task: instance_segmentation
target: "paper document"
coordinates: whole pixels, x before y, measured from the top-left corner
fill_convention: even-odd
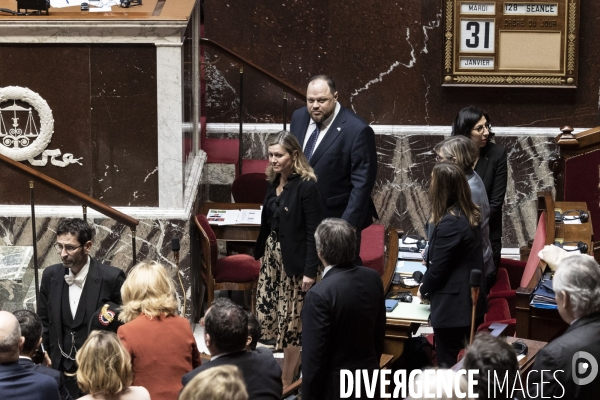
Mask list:
[[[425,274],[426,270],[426,266],[421,263],[423,262],[417,261],[410,261],[398,260],[396,267],[395,272],[400,274],[406,276],[412,277],[415,271],[419,271]]]
[[[211,209],[208,211],[207,218],[209,224],[216,225],[233,225],[237,224],[260,225],[261,219],[261,210],[251,209],[233,210]]]
[[[422,304],[408,303],[399,302],[398,304],[392,312],[387,312],[386,315],[387,319],[399,319],[413,321],[423,323],[427,323],[429,319],[430,311],[430,305],[426,304]]]

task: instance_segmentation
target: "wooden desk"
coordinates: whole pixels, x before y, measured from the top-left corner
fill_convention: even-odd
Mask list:
[[[529,306],[532,294],[547,266],[545,261],[541,261],[527,286],[518,288],[516,292],[516,333],[518,337],[548,342],[565,332],[568,326],[559,315],[557,310],[540,309]],[[538,212],[546,211],[546,245],[553,244],[556,238],[562,238],[565,242],[582,241],[588,244],[589,254],[593,254],[591,221],[580,224],[572,224],[556,223],[554,217],[554,210],[559,209],[563,212],[570,210],[582,210],[587,211],[587,205],[583,202],[554,202],[551,193],[538,193]]]
[[[256,242],[260,231],[260,225],[211,225],[217,239],[219,240],[245,242]],[[259,209],[263,204],[245,203],[228,203],[206,202],[201,205],[199,213],[206,215],[210,209],[222,209],[226,210],[235,209]]]
[[[392,313],[387,313],[384,349],[383,353],[392,355],[394,361],[400,357],[403,351],[405,342],[417,331],[421,324],[428,323],[428,318],[404,317],[403,312],[399,315],[398,311],[403,311],[400,308],[408,305],[404,303],[399,303],[396,310]]]
[[[546,346],[547,342],[513,337],[507,337],[506,339],[508,343],[512,343],[518,341],[522,341],[527,345],[528,349],[528,353],[524,358],[519,361],[519,370],[522,375],[526,375],[531,369],[535,361],[535,358],[537,354],[542,348]]]

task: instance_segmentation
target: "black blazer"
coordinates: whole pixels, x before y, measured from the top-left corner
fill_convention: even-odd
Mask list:
[[[537,389],[543,380],[543,397],[548,398],[561,398],[575,400],[597,399],[600,392],[600,377],[596,376],[594,380],[584,385],[575,384],[573,378],[574,374],[579,378],[584,378],[590,374],[579,374],[579,360],[586,362],[587,355],[580,354],[576,356],[577,352],[586,352],[596,360],[596,370],[598,374],[598,362],[600,362],[600,320],[600,312],[579,319],[570,326],[563,335],[553,340],[538,352],[528,380],[530,382],[536,382],[536,386],[529,386],[529,394],[534,398]],[[576,371],[573,370],[573,364],[577,365]],[[541,371],[545,370],[542,377]],[[587,361],[589,366],[593,364]],[[542,398],[541,394],[536,398]]]
[[[49,376],[32,371],[23,367],[16,361],[11,363],[0,364],[0,398],[4,399],[27,400],[60,400],[57,384],[55,380]]]
[[[339,113],[332,122],[327,132],[311,158],[310,163],[314,170],[317,177],[317,184],[321,194],[322,208],[322,218],[334,217],[343,219],[361,230],[371,225],[373,218],[378,218],[371,196],[377,174],[377,156],[373,129],[363,120],[351,111],[341,106]],[[290,126],[290,132],[295,135],[302,147],[305,137],[307,128],[311,120],[307,108],[303,107],[294,112]]]
[[[480,156],[474,171],[481,177],[484,184],[488,198],[490,207],[490,217],[489,221],[490,233],[490,240],[499,240],[502,236],[502,209],[506,192],[507,184],[507,153],[505,148],[492,142],[488,142],[486,146],[480,150]]]
[[[49,376],[53,378],[57,383],[60,396],[61,400],[73,400],[65,385],[64,377],[62,372],[56,370],[42,365],[35,364],[31,359],[27,358],[19,358],[19,364],[26,369]]]
[[[340,399],[340,385],[339,381],[341,369],[366,369],[371,370],[378,369],[384,343],[386,315],[385,306],[385,297],[381,278],[377,272],[365,267],[349,264],[336,266],[330,269],[320,282],[306,293],[302,314],[302,398],[307,400],[320,399]],[[361,395],[366,396],[364,388]]]
[[[239,368],[245,382],[249,398],[253,400],[280,400],[283,390],[281,376],[282,372],[281,368],[271,353],[260,353],[252,351],[247,352],[246,350],[224,355],[212,361],[207,362],[196,368],[183,376],[182,383],[185,387],[191,379],[201,372],[217,366],[226,365],[233,365]]]
[[[93,314],[108,300],[121,305],[121,287],[125,279],[125,274],[118,268],[102,264],[91,257],[89,269],[80,300],[71,328],[75,335],[75,345],[78,350],[88,337],[88,323]],[[69,349],[64,349],[63,342],[62,297],[63,288],[66,284],[64,277],[68,271],[63,264],[55,264],[44,269],[40,290],[40,300],[37,311],[42,321],[43,327],[43,343],[50,356],[53,368],[59,369],[62,358],[58,344],[68,353]]]
[[[284,188],[285,193],[281,194],[278,208],[279,214],[279,232],[278,239],[280,243],[285,271],[288,276],[304,275],[312,278],[316,277],[320,262],[317,255],[314,233],[321,220],[321,204],[319,192],[316,183],[312,180],[304,180],[296,174],[291,174]],[[276,196],[276,189],[279,184],[279,176],[269,186],[264,200],[260,232],[255,246],[254,255],[256,260],[264,255],[265,245],[271,230],[270,222],[267,218],[266,205],[269,198]]]
[[[447,213],[435,227],[429,240],[427,271],[423,277],[420,291],[423,297],[429,299],[431,304],[431,324],[433,328],[465,327],[471,325],[471,310],[472,304],[470,290],[470,274],[472,269],[478,269],[482,271],[482,281],[476,314],[479,318],[486,313],[485,282],[483,271],[482,235],[479,225],[474,228],[470,226],[468,219],[460,210],[454,209],[458,216]]]

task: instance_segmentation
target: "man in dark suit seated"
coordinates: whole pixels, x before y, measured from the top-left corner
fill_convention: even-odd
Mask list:
[[[211,360],[183,376],[182,380],[183,386],[187,385],[194,376],[207,369],[222,365],[234,365],[238,367],[244,378],[249,398],[259,400],[279,400],[282,394],[281,369],[272,354],[263,354],[252,351],[246,351],[245,347],[248,336],[248,317],[242,308],[226,298],[217,298],[207,312],[204,318],[205,334],[205,343],[211,354]]]
[[[97,310],[108,301],[121,304],[120,290],[125,278],[124,272],[115,267],[103,264],[89,255],[92,247],[93,230],[90,224],[78,218],[62,220],[58,225],[55,249],[60,256],[62,262],[48,267],[43,271],[37,312],[43,323],[43,344],[50,357],[51,367],[59,371],[74,374],[77,369],[75,358],[77,351],[88,337],[88,325],[91,318],[97,315]],[[65,375],[66,386],[73,398],[79,398],[81,394],[74,375]]]
[[[64,400],[71,400],[72,398],[65,385],[63,374],[58,371],[48,367],[34,363],[33,358],[40,346],[42,341],[42,324],[38,315],[28,310],[19,310],[13,312],[19,323],[21,331],[21,335],[24,339],[23,347],[20,352],[19,360],[19,364],[25,368],[52,377],[57,382],[61,399]]]
[[[5,399],[32,400],[59,400],[60,398],[56,381],[52,378],[29,369],[26,369],[19,364],[19,356],[20,350],[23,345],[24,339],[22,338],[18,320],[13,314],[5,311],[0,311],[0,398]]]
[[[356,236],[353,227],[342,219],[332,218],[323,220],[315,232],[317,253],[325,268],[322,280],[306,293],[302,315],[302,396],[303,400],[322,399],[340,399],[340,370],[347,369],[352,371],[365,369],[371,371],[379,368],[380,357],[383,351],[386,317],[384,292],[381,278],[375,270],[353,265],[356,242]],[[364,388],[361,392],[366,398],[367,394]]]
[[[531,398],[567,398],[572,400],[597,398],[600,391],[600,381],[598,364],[600,360],[600,282],[600,268],[593,258],[587,255],[574,255],[565,259],[559,264],[553,279],[553,289],[556,294],[556,301],[561,318],[570,325],[564,334],[551,342],[538,352],[528,380],[528,393]]]

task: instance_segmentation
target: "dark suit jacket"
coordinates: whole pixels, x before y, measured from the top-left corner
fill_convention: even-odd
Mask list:
[[[22,367],[18,361],[11,363],[0,364],[0,398],[4,399],[25,400],[59,400],[60,398],[56,381],[50,377]]]
[[[278,239],[280,243],[285,271],[288,276],[303,275],[312,278],[316,277],[320,262],[317,256],[314,234],[317,227],[321,220],[321,206],[319,193],[316,182],[309,180],[305,180],[292,173],[279,199],[278,211],[279,219],[279,232]],[[264,255],[265,245],[271,230],[267,212],[263,210],[260,231],[255,247],[254,255],[257,260]],[[279,184],[279,176],[269,185],[263,206],[266,207],[267,201],[276,195],[276,189]]]
[[[281,368],[274,358],[272,354],[263,354],[255,352],[247,352],[246,350],[224,355],[214,360],[204,364],[183,376],[182,381],[184,386],[188,384],[191,379],[201,372],[213,367],[224,365],[234,365],[238,367],[243,376],[246,386],[248,394],[250,400],[280,400],[282,393]]]
[[[507,182],[507,152],[503,147],[492,142],[488,142],[486,146],[480,150],[480,156],[476,166],[475,171],[481,178],[485,186],[490,208],[490,219],[489,223],[490,229],[490,240],[499,240],[502,236],[502,208],[506,192]]]
[[[373,129],[363,120],[351,111],[342,106],[337,116],[333,121],[321,142],[315,150],[309,164],[314,168],[321,197],[322,205],[322,218],[334,217],[344,219],[353,226],[362,229],[370,225],[373,217],[378,218],[371,196],[377,173],[377,156]],[[302,147],[310,120],[307,108],[303,107],[294,112],[290,126],[290,130],[298,139]]]
[[[575,384],[573,377],[575,372],[577,378],[584,378],[590,374],[579,374],[578,370],[581,363],[576,360],[586,361],[580,354],[576,356],[577,352],[588,352],[596,361],[596,372],[600,374],[598,367],[600,360],[600,312],[582,318],[574,322],[563,335],[552,341],[538,352],[531,372],[528,378],[530,395],[535,398],[537,387],[532,386],[534,382],[539,387],[541,381],[545,382],[543,386],[543,397],[548,398],[560,398],[572,400],[578,400],[597,399],[600,392],[600,376],[596,376],[590,383],[583,385]],[[576,371],[573,371],[573,359],[575,359]],[[542,398],[540,393],[537,398]],[[590,368],[591,363],[587,361]],[[564,372],[555,372],[559,370]]]
[[[75,335],[75,344],[78,350],[88,337],[88,323],[93,314],[108,300],[121,305],[120,289],[126,277],[123,271],[117,268],[102,264],[91,257],[89,269],[76,314],[71,325],[71,330]],[[67,269],[61,264],[56,264],[44,269],[40,290],[40,300],[37,311],[42,321],[43,327],[43,343],[50,356],[53,368],[62,370],[61,364],[62,358],[58,343],[68,354],[70,347],[64,348],[63,339],[64,335],[63,328],[62,308],[63,288],[66,284],[64,276]]]
[[[42,365],[35,364],[31,359],[27,358],[19,358],[19,364],[26,369],[52,377],[57,383],[60,396],[61,400],[73,400],[65,385],[64,377],[62,372],[46,367]]]
[[[447,213],[435,227],[429,240],[428,259],[427,270],[423,277],[420,291],[422,295],[430,300],[431,306],[430,320],[433,328],[465,327],[471,325],[471,310],[472,304],[470,290],[470,274],[473,269],[483,270],[482,234],[479,225],[472,229],[467,218],[459,209],[454,209],[458,216]],[[483,316],[486,312],[485,285],[485,278],[482,273],[482,279],[478,304],[476,312],[477,317]]]
[[[302,398],[306,400],[319,399],[340,399],[340,385],[339,381],[341,369],[378,369],[383,349],[386,317],[384,292],[381,278],[377,272],[366,267],[351,265],[338,265],[329,270],[322,280],[306,293],[302,314]],[[362,395],[366,394],[363,388]]]

